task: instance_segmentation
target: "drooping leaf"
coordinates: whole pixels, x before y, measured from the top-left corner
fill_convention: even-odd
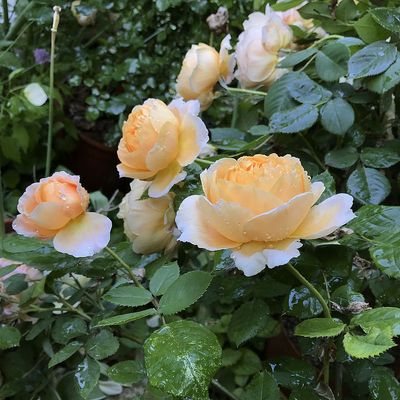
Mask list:
[[[192,398],[194,400],[202,400],[208,397],[208,386],[215,373],[220,366],[222,350],[215,335],[203,326],[191,321],[180,320],[164,326],[150,336],[146,341],[144,346],[146,370],[151,385],[175,396]]]
[[[359,78],[376,75],[383,72],[391,66],[396,59],[397,53],[397,49],[395,45],[383,41],[379,41],[369,45],[357,52],[350,58],[348,63],[349,75],[352,78]]]
[[[345,329],[346,325],[342,322],[338,320],[327,318],[314,318],[303,321],[296,326],[295,333],[296,335],[301,336],[312,338],[319,337],[333,337],[339,335]]]
[[[330,43],[324,46],[318,53],[315,60],[315,65],[318,76],[323,80],[329,82],[337,81],[341,77],[347,75],[347,67],[348,61],[350,57],[350,52],[347,46],[343,44],[335,42],[337,43]]]
[[[260,332],[260,331],[267,326],[269,309],[266,303],[257,299],[243,304],[233,313],[228,329],[228,338],[238,346],[244,342],[252,338]]]
[[[82,343],[75,341],[69,343],[64,347],[52,356],[49,362],[48,367],[51,368],[56,365],[61,363],[69,358],[74,354],[82,347]]]
[[[383,173],[371,168],[360,167],[355,170],[352,173],[349,177],[347,183],[347,190],[349,194],[353,196],[356,200],[362,204],[379,204],[390,194],[391,186],[389,181]]]
[[[313,105],[309,104],[304,104],[282,112],[277,112],[271,116],[269,127],[271,132],[282,133],[294,133],[306,130],[307,129],[314,125],[318,118],[318,112],[317,108]]]
[[[154,308],[150,308],[152,309],[149,309],[132,313],[123,314],[112,317],[107,318],[100,321],[96,324],[96,327],[100,327],[116,325],[121,325],[126,324],[130,322],[136,321],[136,320],[157,314],[157,310],[154,309]]]
[[[120,286],[112,289],[103,296],[105,300],[115,304],[126,306],[133,306],[131,307],[139,306],[147,304],[152,301],[152,296],[150,292],[145,289],[141,287],[129,286]]]
[[[322,106],[320,110],[320,118],[322,126],[329,132],[338,135],[344,135],[349,129],[353,125],[355,118],[354,111],[351,105],[345,100],[341,98],[334,98]]]
[[[191,271],[180,276],[175,282],[170,285],[160,300],[160,312],[167,315],[170,314],[174,314],[185,309],[197,301],[204,293],[207,289],[212,279],[212,275],[210,273],[202,271]]]

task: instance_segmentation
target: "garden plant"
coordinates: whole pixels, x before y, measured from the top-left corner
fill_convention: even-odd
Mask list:
[[[0,65],[24,61],[23,50],[31,39],[20,26],[37,27],[42,43],[34,54],[38,62],[32,67],[9,65],[1,86],[0,168],[5,172],[0,189],[0,214],[4,221],[3,202],[11,216],[14,198],[13,233],[6,234],[1,224],[0,267],[0,399],[23,400],[135,399],[152,400],[400,400],[400,372],[398,340],[400,333],[400,225],[399,186],[400,138],[397,111],[400,106],[400,5],[396,0],[242,1],[192,1],[172,0],[140,1],[132,8],[129,1],[73,1],[54,6],[48,2],[20,2],[13,21],[3,1],[4,43],[0,42]],[[74,173],[73,160],[64,167],[65,153],[81,131],[94,132],[116,152],[120,180],[130,184],[127,193],[116,192],[111,196],[86,190],[84,180]],[[83,28],[75,35],[62,35],[72,20]],[[33,69],[36,74],[27,83],[25,74]],[[159,23],[149,34],[150,21]]]

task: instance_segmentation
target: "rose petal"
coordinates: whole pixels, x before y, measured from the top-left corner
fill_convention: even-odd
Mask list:
[[[43,239],[47,239],[52,238],[57,234],[57,230],[51,230],[40,227],[33,222],[24,215],[20,213],[14,220],[12,224],[14,230],[19,234],[28,237],[38,237]]]
[[[267,267],[272,268],[282,265],[287,264],[291,259],[300,255],[299,248],[303,245],[297,240],[282,240],[284,241],[266,243],[260,242],[251,242],[243,245],[239,248],[234,250],[231,255],[235,262],[236,267],[244,272],[245,276],[251,276],[255,275]]]
[[[294,238],[311,239],[316,239],[330,234],[354,218],[355,216],[351,209],[353,201],[352,196],[343,193],[332,196],[316,206],[312,207],[306,218],[298,228],[289,236]]]
[[[181,204],[176,216],[176,223],[178,228],[182,233],[178,240],[182,242],[188,242],[211,251],[238,247],[241,244],[228,239],[220,234],[212,225],[210,217],[205,212],[204,202],[207,201],[203,196],[194,195],[186,198]]]
[[[54,247],[57,251],[71,255],[75,257],[85,257],[94,255],[106,247],[110,239],[110,233],[112,226],[111,220],[105,216],[97,213],[88,212],[73,220],[65,227],[58,232],[54,238],[53,243]]]
[[[37,106],[41,106],[45,104],[48,98],[47,94],[41,86],[40,84],[36,83],[32,83],[28,85],[27,85],[24,90],[23,92],[26,98],[32,105]]]
[[[66,213],[65,206],[61,204],[52,202],[45,202],[37,205],[33,211],[29,215],[29,219],[41,227],[50,230],[57,230],[63,227],[71,220]]]

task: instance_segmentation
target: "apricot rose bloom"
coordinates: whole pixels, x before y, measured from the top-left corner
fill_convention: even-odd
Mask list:
[[[286,71],[281,69],[276,69],[279,59],[279,50],[290,47],[293,36],[292,31],[288,25],[284,23],[277,13],[272,10],[267,4],[265,13],[257,12],[250,14],[248,18],[243,24],[244,30],[239,36],[239,40],[236,49],[236,54],[237,68],[236,75],[242,87],[247,88],[262,86],[267,87],[282,75]]]
[[[255,275],[267,266],[271,268],[286,264],[290,259],[299,256],[300,239],[315,239],[328,235],[355,217],[351,209],[353,198],[346,194],[337,194],[315,205],[325,188],[322,182],[311,183],[299,160],[288,155],[282,157],[272,154],[268,156],[258,155],[250,157],[242,157],[237,160],[229,158],[219,160],[201,174],[201,181],[205,196],[198,195],[190,196],[183,201],[177,213],[176,222],[181,234],[179,241],[191,243],[208,250],[232,249],[231,255],[237,267],[247,276]]]
[[[50,177],[41,179],[39,183],[34,183],[28,186],[18,202],[18,210],[19,214],[13,222],[13,227],[16,232],[24,236],[45,239],[53,239],[54,248],[58,251],[77,257],[91,256],[104,248],[110,240],[111,222],[107,217],[97,213],[86,211],[89,204],[89,196],[86,190],[81,186],[79,176],[73,176],[63,172],[56,172]]]
[[[178,94],[186,100],[192,100],[196,99],[200,101],[202,111],[207,109],[213,100],[213,89],[217,82],[221,79],[228,84],[233,80],[233,71],[235,64],[235,60],[233,55],[228,53],[231,49],[230,40],[231,36],[228,35],[222,40],[219,53],[212,47],[203,43],[197,45],[193,45],[186,54],[182,64],[181,70],[178,76],[176,88]]]
[[[134,107],[123,127],[123,135],[118,146],[118,156],[121,162],[117,167],[121,177],[127,177],[150,181],[148,192],[150,197],[161,197],[168,193],[173,185],[183,180],[187,175],[182,169],[193,162],[208,141],[208,131],[201,119],[197,116],[200,110],[200,103],[195,100],[185,102],[181,99],[173,100],[168,106],[160,100],[148,99],[142,105]]]
[[[167,252],[172,250],[176,244],[176,239],[173,233],[175,226],[175,213],[173,205],[174,194],[170,192],[166,195],[155,199],[153,198],[141,199],[145,191],[148,187],[150,183],[138,180],[134,180],[131,184],[131,191],[125,196],[120,205],[119,218],[123,219],[125,233],[132,243],[133,252],[141,254],[148,254],[165,250]]]

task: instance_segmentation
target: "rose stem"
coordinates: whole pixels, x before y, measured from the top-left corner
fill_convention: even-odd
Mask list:
[[[3,22],[4,32],[6,35],[9,29],[9,21],[8,4],[8,0],[2,0],[3,16]]]
[[[105,248],[108,253],[114,257],[120,264],[128,274],[134,283],[136,287],[144,288],[136,276],[132,271],[130,266],[117,255],[112,249],[107,246]],[[152,299],[152,303],[157,310],[159,310],[159,305],[157,299],[153,297]],[[165,316],[161,316],[161,321],[162,319],[163,324],[166,324],[164,317]]]
[[[238,397],[237,397],[226,388],[217,381],[219,380],[213,379],[212,382],[212,384],[222,392],[227,395],[227,396],[233,400],[239,400]]]
[[[257,95],[262,96],[267,96],[267,93],[265,92],[253,90],[246,89],[240,88],[225,87],[225,89],[229,92],[236,92],[240,93]]]
[[[300,272],[295,268],[294,268],[292,264],[288,263],[287,265],[288,269],[302,284],[308,288],[310,292],[317,298],[321,305],[323,309],[324,314],[326,318],[332,318],[331,315],[330,310],[325,300],[319,292]],[[323,372],[324,380],[325,384],[329,385],[329,349],[325,349],[324,353],[323,364]]]
[[[48,127],[47,150],[46,155],[46,159],[45,176],[49,176],[50,172],[51,164],[52,138],[53,136],[53,123],[54,101],[54,66],[55,48],[55,44],[60,15],[61,8],[57,6],[53,7],[54,12],[53,17],[53,24],[51,30],[51,42],[50,65],[50,74],[49,97],[49,108]]]
[[[2,178],[1,171],[1,164],[0,166],[0,226],[0,248],[2,248],[2,242],[5,236],[5,229],[4,222],[5,224],[4,211],[3,192]]]

